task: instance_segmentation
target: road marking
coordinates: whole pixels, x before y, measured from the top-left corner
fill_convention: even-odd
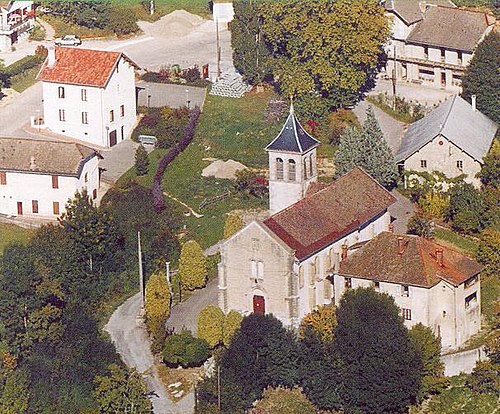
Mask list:
[[[132,45],[148,41],[153,40],[155,38],[150,36],[148,37],[131,41],[123,43],[121,43],[115,46],[111,46],[105,49],[110,51],[112,50],[115,50]]]

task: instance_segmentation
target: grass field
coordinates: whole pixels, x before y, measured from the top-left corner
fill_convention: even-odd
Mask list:
[[[10,82],[11,80],[11,87],[15,90],[20,93],[22,92],[31,86],[36,83],[36,76],[40,69],[41,65],[39,65],[30,69],[29,69],[18,75],[11,77]]]
[[[0,223],[0,255],[2,254],[6,246],[14,242],[26,243],[31,235],[32,231],[10,224]]]
[[[434,233],[436,240],[446,245],[449,245],[454,248],[460,250],[466,254],[470,256],[474,255],[475,249],[476,251],[478,241],[475,240],[469,237],[466,237],[459,234],[448,229],[437,227]]]

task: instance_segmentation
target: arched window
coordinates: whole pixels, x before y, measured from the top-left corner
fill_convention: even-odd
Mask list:
[[[281,158],[277,158],[276,161],[276,179],[279,180],[283,180],[284,178],[284,168],[283,161]]]
[[[296,164],[294,160],[290,159],[288,161],[288,180],[291,181],[295,181],[296,179]]]
[[[307,159],[304,159],[303,162],[303,179],[307,179],[308,176],[307,171]]]

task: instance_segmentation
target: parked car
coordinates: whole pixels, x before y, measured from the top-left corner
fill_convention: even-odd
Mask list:
[[[67,35],[63,37],[55,39],[55,45],[70,46],[77,46],[82,44],[81,40],[78,36],[74,35]]]

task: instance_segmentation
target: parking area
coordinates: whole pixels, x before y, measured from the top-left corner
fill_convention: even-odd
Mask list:
[[[193,87],[182,85],[151,83],[140,81],[135,84],[140,90],[138,97],[138,106],[157,107],[169,106],[177,108],[184,106],[191,108],[198,106],[202,109],[206,93],[206,88]]]

